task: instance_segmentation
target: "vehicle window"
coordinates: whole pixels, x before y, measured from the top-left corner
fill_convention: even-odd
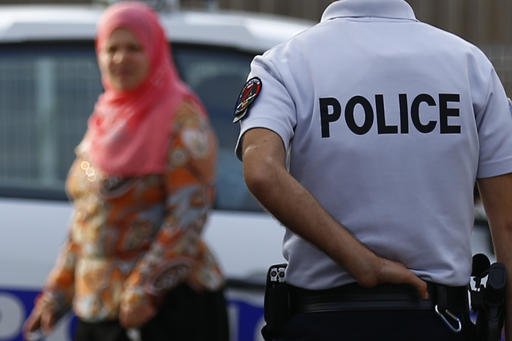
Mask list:
[[[86,121],[102,88],[96,63],[92,44],[77,45],[71,44],[52,46],[45,44],[2,46],[0,52],[0,136],[0,186],[15,189],[55,192],[61,192],[63,197],[64,181],[69,167],[74,157],[74,148],[79,142],[85,130]]]
[[[182,78],[200,97],[208,111],[217,134],[219,145],[217,180],[216,207],[222,209],[229,209],[260,210],[260,207],[249,193],[243,179],[241,162],[234,156],[234,147],[236,143],[239,131],[239,125],[232,124],[234,108],[237,98],[246,80],[253,55],[232,50],[216,49],[209,47],[185,46],[178,46],[173,48],[175,62]]]
[[[0,47],[0,196],[41,197],[64,199],[64,183],[69,168],[74,158],[74,149],[84,135],[87,120],[102,89],[93,43],[83,43],[8,44]],[[242,177],[241,165],[233,154],[239,127],[232,124],[232,115],[237,96],[247,76],[252,55],[235,50],[184,45],[177,45],[172,48],[180,75],[199,96],[203,101],[209,113],[219,141],[219,156],[217,180],[216,208],[234,210],[260,210],[259,206],[248,192]]]

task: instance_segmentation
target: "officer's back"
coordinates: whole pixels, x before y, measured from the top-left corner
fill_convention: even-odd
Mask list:
[[[399,317],[413,330],[418,326],[430,330],[430,337],[444,338],[443,329],[435,324],[453,320],[445,329],[459,329],[467,320],[466,286],[471,272],[471,230],[473,222],[473,187],[475,179],[486,179],[510,173],[512,169],[512,121],[504,90],[491,64],[479,49],[458,37],[418,21],[407,2],[399,0],[344,0],[335,2],[325,11],[321,23],[252,61],[251,75],[261,83],[261,92],[247,111],[236,112],[242,123],[238,152],[243,158],[248,186],[267,209],[279,218],[288,229],[284,241],[284,254],[288,261],[285,280],[292,288],[292,306],[301,307],[293,313],[319,313],[318,306],[333,302],[341,304],[329,311],[334,315],[310,315],[286,330],[336,339],[337,333],[316,334],[307,328],[313,320],[327,321],[348,320],[347,324],[326,323],[326,331],[353,330],[358,323],[358,316],[383,328]],[[330,224],[328,216],[379,257],[403,265],[416,276],[429,284],[431,307],[420,305],[413,308],[393,303],[395,313],[386,315],[374,303],[363,307],[370,315],[347,314],[360,310],[360,301],[348,306],[344,303],[362,295],[372,302],[395,294],[395,288],[367,292],[353,287],[352,283],[360,280],[357,273],[357,253],[347,256],[321,234],[337,232],[313,224]],[[425,316],[433,316],[434,306],[445,308],[434,321],[416,324]],[[281,169],[289,152],[289,173],[299,185],[288,179]],[[402,281],[402,272],[383,281]],[[276,185],[276,174],[281,174],[284,185]],[[326,289],[343,291],[333,296],[325,293]],[[337,239],[352,245],[352,241],[332,235]],[[313,298],[302,290],[314,290]],[[272,189],[278,186],[279,193],[272,194]],[[411,337],[399,332],[395,337]],[[285,200],[297,200],[296,205]]]

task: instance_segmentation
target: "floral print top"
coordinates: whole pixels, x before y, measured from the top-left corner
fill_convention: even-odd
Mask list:
[[[185,282],[197,290],[217,290],[225,284],[219,265],[201,237],[214,196],[214,183],[216,156],[216,141],[207,119],[202,116],[192,102],[184,101],[177,111],[173,123],[166,173],[147,175],[129,178],[121,178],[104,174],[89,161],[86,154],[77,147],[77,157],[70,170],[67,181],[67,191],[75,206],[69,236],[48,279],[40,300],[60,316],[72,306],[76,315],[87,321],[98,321],[118,318],[120,302],[125,300],[132,303],[150,302],[162,296],[178,284]]]

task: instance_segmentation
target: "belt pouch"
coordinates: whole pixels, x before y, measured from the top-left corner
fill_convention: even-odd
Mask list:
[[[284,282],[285,276],[286,264],[278,264],[270,267],[267,274],[266,287],[264,301],[264,316],[266,324],[262,330],[262,334],[266,340],[271,340],[271,338],[277,336],[288,320],[290,316],[290,295],[288,285]]]

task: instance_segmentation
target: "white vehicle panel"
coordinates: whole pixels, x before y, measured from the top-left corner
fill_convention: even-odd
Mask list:
[[[3,238],[0,238],[0,286],[31,288],[41,288],[66,238],[72,207],[66,202],[41,200],[9,199],[2,198],[0,202],[0,212]],[[268,265],[282,262],[281,245],[284,229],[278,222],[267,214],[223,211],[212,211],[205,229],[205,239],[219,260],[227,277],[239,280],[247,280],[262,284]]]
[[[164,13],[159,16],[169,38],[176,42],[182,42],[223,46],[242,49],[250,51],[264,51],[311,26],[310,22],[290,19],[268,15],[260,15],[234,12],[230,13],[222,13],[203,11],[180,11],[171,13]],[[7,42],[17,42],[39,40],[71,40],[90,39],[95,36],[96,24],[104,8],[98,6],[94,7],[88,6],[26,5],[22,7],[18,6],[3,6],[0,12],[0,41]]]

